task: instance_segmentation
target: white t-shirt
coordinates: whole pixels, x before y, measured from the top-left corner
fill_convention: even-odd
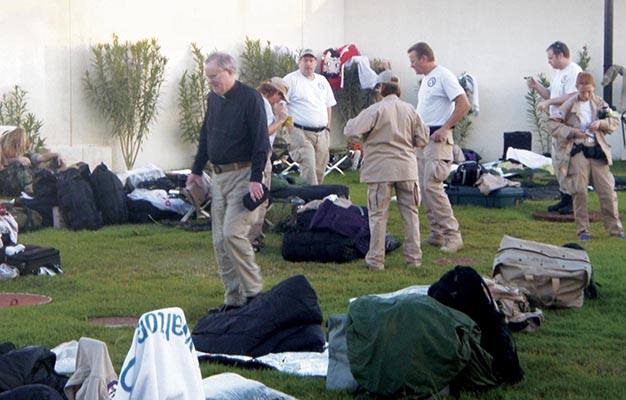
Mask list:
[[[425,124],[429,126],[442,126],[447,122],[454,111],[455,106],[454,99],[465,92],[452,72],[444,67],[438,65],[428,74],[424,76],[418,92],[418,102],[416,110],[419,115]]]
[[[267,99],[263,96],[262,97],[264,102],[265,112],[266,112],[267,124],[268,127],[276,121],[276,119],[271,105]],[[270,146],[271,147],[273,147],[273,143],[276,137],[277,131],[275,133],[269,136]]]
[[[330,85],[325,77],[316,73],[315,72],[313,81],[309,79],[302,74],[299,69],[286,75],[284,78],[289,87],[288,98],[289,96],[289,111],[295,123],[303,126],[317,128],[328,126],[328,108],[336,105],[336,101]]]
[[[579,73],[582,72],[582,68],[578,64],[571,62],[564,68],[556,71],[549,88],[550,94],[550,99],[557,98],[573,93],[577,91],[576,84],[576,79]],[[559,105],[552,105],[550,108],[550,114],[554,113],[558,109]]]

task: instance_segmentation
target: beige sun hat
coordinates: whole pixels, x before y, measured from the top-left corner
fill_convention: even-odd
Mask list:
[[[283,99],[288,103],[289,103],[288,96],[288,92],[289,88],[288,85],[282,78],[278,77],[272,77],[269,82],[272,86],[276,88],[283,96]]]

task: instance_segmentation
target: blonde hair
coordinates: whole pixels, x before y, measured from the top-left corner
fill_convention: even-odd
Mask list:
[[[8,159],[23,156],[29,149],[30,145],[29,138],[26,131],[22,127],[18,127],[11,131],[5,131],[0,137],[0,165],[5,165]]]

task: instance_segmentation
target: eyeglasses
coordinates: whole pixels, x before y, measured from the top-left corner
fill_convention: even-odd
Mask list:
[[[219,80],[220,75],[224,72],[226,71],[224,70],[220,70],[217,74],[213,75],[207,75],[207,77],[209,81],[215,81]]]

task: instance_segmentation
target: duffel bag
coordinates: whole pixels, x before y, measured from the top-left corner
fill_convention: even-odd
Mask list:
[[[585,288],[591,284],[592,267],[586,251],[514,238],[505,235],[496,254],[493,266],[493,276],[497,283],[519,287],[527,293],[529,303],[534,306],[541,307],[570,308],[577,308],[583,305]]]

